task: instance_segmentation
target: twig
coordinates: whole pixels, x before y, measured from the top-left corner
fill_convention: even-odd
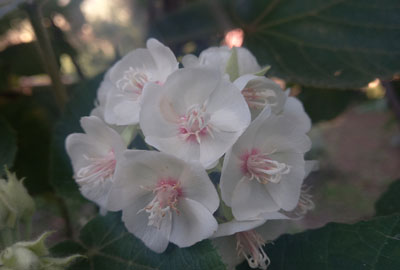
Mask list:
[[[42,21],[43,17],[41,7],[41,3],[37,3],[36,1],[26,2],[25,9],[27,12],[34,31],[38,45],[38,51],[42,61],[44,67],[51,79],[56,102],[61,112],[62,112],[64,108],[68,98],[67,94],[66,89],[61,80],[58,62],[56,57],[52,46],[46,29],[43,25]]]

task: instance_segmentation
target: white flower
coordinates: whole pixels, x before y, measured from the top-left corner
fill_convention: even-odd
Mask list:
[[[219,199],[216,190],[204,169],[197,163],[188,163],[167,154],[155,151],[127,150],[124,154],[124,158],[119,161],[115,175],[115,182],[109,195],[108,208],[113,211],[122,210],[122,218],[128,230],[143,241],[145,245],[154,251],[160,253],[166,249],[169,241],[181,247],[187,247],[211,236],[217,229],[217,223],[213,215],[219,204]]]
[[[137,124],[139,121],[139,114],[141,106],[141,98],[144,86],[149,82],[153,82],[162,84],[170,74],[178,68],[178,63],[172,51],[155,39],[149,39],[147,42],[147,49],[137,49],[128,54],[115,64],[107,74],[101,87],[98,95],[100,102],[105,88],[107,93],[105,108],[105,119],[108,124],[125,125]]]
[[[184,67],[197,67],[202,66],[212,68],[219,70],[222,74],[226,74],[226,68],[229,60],[232,54],[233,50],[225,46],[220,47],[211,47],[201,52],[198,58],[193,55],[185,55],[182,60]],[[256,58],[252,54],[250,51],[245,48],[241,47],[236,47],[235,50],[237,50],[237,56],[239,76],[247,74],[252,74],[257,72],[261,70],[261,68],[257,62]]]
[[[277,114],[281,112],[287,102],[287,97],[286,93],[282,90],[280,86],[272,80],[267,78],[263,76],[256,76],[251,74],[247,74],[240,77],[233,82],[239,88],[247,103],[251,112],[252,117],[253,121],[258,115],[267,105],[270,106],[273,113]]]
[[[281,209],[289,211],[296,207],[299,200],[301,187],[305,174],[305,168],[304,153],[308,151],[311,143],[297,119],[289,114],[275,115],[270,113],[270,108],[266,107],[238,140],[227,154],[223,165],[220,185],[222,198],[225,203],[232,208],[232,213],[237,220],[254,219],[265,213],[277,211]]]
[[[196,68],[185,68],[172,73],[164,85],[148,84],[145,89],[142,110],[140,116],[140,125],[147,143],[162,151],[176,156],[185,160],[198,160],[204,167],[208,168],[216,161],[229,149],[250,123],[250,113],[247,105],[243,97],[235,86],[212,69]]]
[[[297,122],[297,128],[306,133],[310,131],[311,127],[311,120],[310,118],[305,111],[303,106],[301,102],[297,98],[289,96],[287,98],[282,110],[281,114],[285,115],[293,119],[293,121]]]
[[[275,239],[286,231],[287,227],[285,222],[278,219],[285,219],[286,217],[278,213],[271,213],[269,218],[266,222],[266,219],[247,221],[241,221],[233,220],[229,222],[220,224],[216,233],[213,235],[214,239],[212,240],[219,252],[223,261],[227,266],[227,270],[232,270],[245,259],[246,259],[250,267],[256,269],[266,269],[270,263],[270,260],[264,250],[264,246],[270,241]]]
[[[75,133],[68,136],[66,140],[66,150],[71,160],[74,172],[74,177],[80,188],[81,193],[88,199],[93,201],[102,207],[106,204],[108,193],[113,182],[113,177],[117,158],[126,147],[121,137],[116,131],[109,127],[100,119],[94,116],[81,118],[81,125],[86,134]]]

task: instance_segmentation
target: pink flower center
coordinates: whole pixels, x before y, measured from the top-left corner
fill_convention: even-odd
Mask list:
[[[187,141],[196,142],[200,144],[202,139],[208,135],[212,136],[212,131],[210,126],[208,123],[210,116],[206,111],[205,106],[201,106],[196,104],[190,107],[186,114],[179,118],[179,133],[183,139]]]
[[[118,88],[125,92],[131,93],[134,94],[135,98],[138,98],[142,93],[143,88],[146,83],[149,82],[149,78],[147,74],[142,71],[141,70],[130,67],[129,69],[125,71],[122,78],[118,80],[116,84]]]
[[[240,166],[242,173],[246,176],[251,180],[256,179],[259,183],[266,184],[269,182],[274,183],[280,182],[282,175],[290,173],[290,166],[284,163],[273,160],[268,156],[271,154],[262,153],[257,149],[253,148],[253,149],[245,151],[240,157],[241,162]]]
[[[271,105],[275,105],[276,103],[276,96],[274,92],[265,88],[262,87],[262,85],[256,85],[258,86],[247,87],[242,90],[242,94],[244,97],[250,109],[263,109],[267,104]]]
[[[268,269],[267,268],[270,263],[270,260],[263,249],[265,242],[261,236],[254,230],[247,231],[236,233],[237,244],[236,248],[238,256],[244,256],[248,262],[249,266],[252,268]]]
[[[156,185],[152,190],[154,197],[152,201],[143,209],[138,212],[145,211],[149,213],[148,226],[154,226],[160,228],[162,222],[166,216],[167,216],[170,221],[172,217],[171,209],[172,210],[179,214],[179,210],[177,209],[177,205],[180,197],[183,195],[182,190],[180,186],[180,182],[178,180],[170,178],[160,179]]]
[[[111,180],[113,176],[115,169],[116,165],[115,152],[111,149],[106,155],[98,157],[91,157],[83,156],[90,164],[86,166],[79,169],[76,175],[76,180],[78,184],[83,185],[88,184],[92,184],[96,182],[102,182]]]

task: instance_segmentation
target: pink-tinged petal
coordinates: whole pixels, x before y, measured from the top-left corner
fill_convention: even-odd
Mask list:
[[[172,51],[157,40],[153,38],[148,39],[146,44],[149,51],[156,65],[159,75],[157,79],[161,82],[164,82],[171,73],[178,69],[178,63],[175,56]]]
[[[125,225],[129,232],[133,233],[136,237],[142,240],[146,246],[155,252],[160,253],[164,252],[168,245],[171,232],[172,224],[171,219],[165,218],[162,222],[160,228],[154,226],[148,225],[148,218],[149,214],[145,211],[140,211],[145,208],[151,200],[151,194],[149,194],[139,198],[130,205],[123,209],[122,219]]]
[[[214,234],[218,227],[217,222],[210,211],[201,204],[196,201],[186,198],[180,200],[178,205],[179,213],[173,212],[173,222],[172,231],[170,237],[170,241],[180,247],[186,247],[191,246],[197,242],[207,238]]]
[[[177,159],[166,154],[154,151],[134,150],[126,150],[124,153],[123,158],[118,162],[114,177],[114,184],[110,192],[107,206],[109,210],[116,211],[123,209],[129,205],[139,197],[150,192],[154,188],[161,177],[169,177],[178,179],[184,168],[184,163]]]
[[[219,198],[217,192],[208,175],[200,163],[196,163],[190,162],[185,168],[179,178],[184,196],[189,199],[196,201],[200,203],[204,206],[212,213],[216,211],[219,205]]]
[[[243,220],[256,219],[262,214],[266,212],[274,212],[278,211],[280,207],[276,204],[274,200],[270,194],[263,185],[253,180],[246,180],[239,182],[234,191],[232,202],[232,212],[234,216],[237,220]]]

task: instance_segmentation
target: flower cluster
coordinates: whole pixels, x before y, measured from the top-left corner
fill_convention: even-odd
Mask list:
[[[284,91],[273,81],[264,76],[267,69],[260,66],[254,56],[245,48],[212,47],[202,52],[199,56],[187,55],[183,57],[181,69],[171,50],[156,40],[148,39],[146,49],[137,49],[125,56],[108,71],[98,91],[96,107],[89,116],[80,119],[84,134],[70,134],[66,141],[66,148],[72,162],[75,179],[83,196],[109,211],[122,211],[122,219],[127,229],[143,241],[146,246],[158,253],[164,252],[170,241],[180,247],[187,247],[207,238],[216,238],[216,246],[219,237],[230,237],[235,243],[223,241],[225,245],[230,243],[238,260],[246,258],[251,267],[266,269],[270,260],[262,248],[266,241],[272,240],[283,231],[274,229],[275,225],[282,220],[301,217],[314,206],[302,182],[315,164],[304,160],[304,153],[310,149],[310,141],[306,134],[311,128],[310,120],[299,101]],[[132,149],[131,143],[134,136],[143,136],[149,150]],[[206,170],[221,172],[220,181],[211,182]]]

